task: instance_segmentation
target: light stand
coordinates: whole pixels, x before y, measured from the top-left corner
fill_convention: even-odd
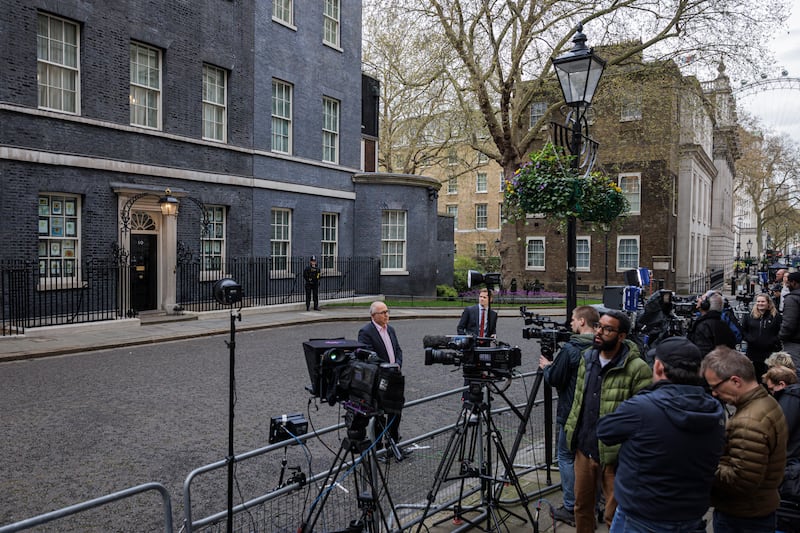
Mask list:
[[[231,306],[230,315],[230,340],[225,342],[229,349],[229,408],[228,431],[228,454],[226,458],[227,466],[227,533],[233,533],[233,489],[235,456],[234,455],[234,418],[235,396],[235,323],[237,319],[241,321],[242,295],[242,287],[230,278],[223,278],[215,283],[212,291],[217,302],[222,305]],[[237,310],[233,307],[237,302],[239,306]]]

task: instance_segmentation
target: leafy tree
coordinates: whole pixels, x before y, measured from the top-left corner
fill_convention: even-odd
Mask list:
[[[741,150],[741,157],[737,164],[737,172],[735,191],[749,209],[751,219],[755,224],[757,243],[757,249],[764,250],[763,236],[767,231],[772,237],[776,245],[783,249],[797,226],[800,192],[800,147],[788,137],[768,134],[752,129],[755,125],[751,123],[750,129],[740,128]]]
[[[456,255],[454,262],[454,286],[459,294],[464,293],[470,290],[467,284],[467,274],[469,270],[479,270],[479,264],[474,258],[460,255]]]
[[[365,55],[374,58],[373,65],[389,65],[389,59],[406,61],[392,63],[396,75],[382,78],[385,83],[402,83],[429,96],[440,93],[442,106],[435,108],[433,98],[416,97],[428,108],[411,108],[405,116],[409,119],[442,118],[449,135],[441,137],[443,147],[456,138],[498,162],[508,177],[536,144],[540,126],[529,127],[529,106],[552,74],[550,59],[568,49],[578,22],[584,23],[593,45],[628,42],[625,52],[608,59],[610,65],[622,64],[643,53],[653,60],[676,59],[687,71],[708,72],[723,60],[732,73],[767,65],[772,57],[766,47],[768,36],[787,19],[787,1],[781,0],[758,2],[743,0],[397,0],[385,1],[365,0],[365,12],[377,5],[393,14],[382,20],[395,22],[393,27],[365,28]],[[380,30],[389,32],[390,40],[384,44],[407,45],[386,53],[383,61],[369,50],[380,42],[370,37]],[[384,107],[394,108],[392,119],[397,119],[401,101],[384,101]],[[554,104],[538,121],[545,124],[560,104]],[[400,74],[413,67],[420,75],[407,80]],[[425,135],[425,124],[410,128],[418,138]],[[381,137],[384,149],[396,139]],[[451,89],[433,82],[447,81]],[[431,81],[431,87],[424,87],[426,79]]]

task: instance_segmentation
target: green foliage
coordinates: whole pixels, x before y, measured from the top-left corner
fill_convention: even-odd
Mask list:
[[[448,285],[437,285],[436,290],[438,298],[444,298],[450,300],[455,300],[458,296],[458,292],[455,288]]]
[[[585,222],[609,223],[629,212],[629,204],[621,189],[613,180],[599,172],[593,172],[585,177],[579,170],[571,167],[573,157],[564,154],[564,150],[547,142],[540,152],[531,154],[531,161],[522,165],[505,185],[504,196],[509,221],[524,219],[527,214],[542,214],[546,216],[561,219],[571,215]]]
[[[468,291],[467,282],[467,272],[470,270],[479,270],[479,265],[477,261],[470,257],[456,255],[454,262],[454,285],[455,289],[459,294]]]

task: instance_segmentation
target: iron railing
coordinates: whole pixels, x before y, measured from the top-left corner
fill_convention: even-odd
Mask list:
[[[94,260],[75,265],[73,271],[53,275],[45,265],[29,261],[0,262],[0,324],[3,336],[21,334],[28,328],[111,320],[134,316],[142,309],[134,309],[131,300],[131,267],[125,259],[114,258],[107,260]],[[305,301],[305,288],[301,273],[308,263],[307,258],[295,257],[279,261],[272,258],[245,257],[229,259],[221,271],[202,271],[200,262],[188,260],[179,261],[176,268],[177,286],[176,302],[179,310],[198,311],[218,310],[224,307],[214,299],[212,292],[214,283],[224,277],[230,277],[242,286],[244,294],[243,307],[264,306]],[[319,298],[325,300],[380,293],[380,261],[376,258],[348,257],[335,260],[330,269],[323,269],[319,290]]]
[[[214,282],[227,276],[242,286],[244,308],[290,303],[305,302],[305,286],[302,276],[303,270],[308,264],[308,258],[298,257],[286,259],[276,259],[269,257],[245,257],[229,259],[221,271],[204,271],[200,262],[193,260],[179,262],[177,266],[177,303],[183,311],[206,311],[224,309],[223,305],[216,302],[212,293]],[[359,257],[336,258],[331,269],[323,269],[319,284],[319,298],[323,300],[343,298],[380,293],[380,262],[377,258]]]
[[[0,323],[2,335],[21,334],[27,328],[111,320],[122,317],[124,313],[121,301],[120,288],[128,284],[129,268],[114,261],[93,260],[76,264],[70,272],[50,272],[45,264],[27,261],[14,261],[0,262]]]

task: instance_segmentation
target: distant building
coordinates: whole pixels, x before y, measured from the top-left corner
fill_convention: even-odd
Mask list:
[[[646,62],[636,57],[623,65],[609,68],[602,77],[590,114],[590,135],[600,143],[596,167],[615,179],[631,203],[630,215],[622,222],[605,228],[599,225],[578,223],[577,246],[577,280],[579,292],[601,292],[603,285],[624,285],[623,272],[640,267],[652,269],[654,288],[661,286],[684,293],[700,291],[713,275],[715,280],[727,279],[732,270],[734,253],[733,192],[734,163],[738,156],[735,104],[723,68],[715,81],[700,85],[694,78],[683,76],[674,62]],[[472,148],[455,148],[452,167],[441,163],[424,171],[442,182],[438,210],[454,217],[456,254],[476,257],[500,255],[504,288],[509,288],[513,279],[519,288],[538,280],[549,290],[566,292],[566,237],[564,229],[542,217],[530,216],[525,221],[510,225],[502,220],[502,171],[495,162],[476,161],[480,156]],[[559,91],[545,89],[529,108],[529,128],[537,127],[542,144],[548,137],[548,122],[564,120],[545,115],[562,97]],[[597,52],[605,58],[615,53],[614,47]]]

